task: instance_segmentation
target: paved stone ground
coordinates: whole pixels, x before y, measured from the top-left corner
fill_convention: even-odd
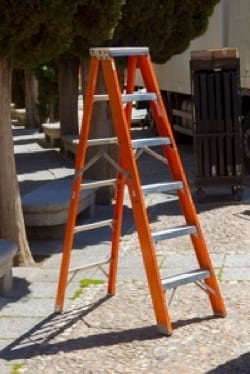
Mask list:
[[[97,373],[225,373],[249,373],[250,363],[250,355],[249,286],[249,282],[230,282],[221,284],[228,312],[227,319],[212,318],[206,295],[202,294],[195,286],[186,286],[178,290],[171,307],[174,331],[171,337],[164,337],[158,334],[154,325],[154,318],[147,288],[143,283],[129,283],[119,283],[116,296],[105,300],[100,299],[105,295],[105,290],[101,289],[97,292],[93,301],[86,297],[88,304],[83,304],[83,298],[75,305],[74,312],[68,312],[67,318],[62,323],[56,332],[56,324],[52,326],[52,330],[48,335],[52,337],[40,342],[40,346],[34,345],[34,356],[28,360],[23,372],[28,373]],[[76,320],[76,311],[80,314]],[[22,355],[22,347],[18,353]],[[99,306],[97,300],[102,300]]]
[[[174,331],[171,337],[162,336],[157,333],[155,321],[131,213],[130,206],[126,198],[124,231],[121,243],[117,291],[114,297],[107,299],[105,285],[87,288],[81,297],[75,300],[70,299],[79,288],[79,280],[84,278],[105,279],[103,274],[95,270],[76,276],[68,289],[64,314],[54,316],[53,311],[61,253],[62,240],[31,242],[33,253],[50,256],[33,268],[14,268],[15,286],[9,298],[0,298],[0,370],[1,374],[10,373],[16,363],[21,373],[120,373],[250,373],[249,339],[250,333],[249,309],[250,279],[250,244],[249,216],[250,188],[246,185],[242,202],[233,201],[229,187],[208,190],[205,202],[196,204],[200,219],[220,283],[228,314],[225,319],[213,318],[207,295],[193,284],[178,288],[170,308]],[[156,247],[162,275],[166,276],[194,268],[194,256],[189,240],[182,237],[162,242]],[[72,258],[73,265],[98,259],[109,252],[110,232],[102,231],[97,235],[82,233],[76,236]],[[34,160],[38,151],[38,161],[42,157],[43,163],[38,174],[32,169],[20,174],[20,181],[24,192],[31,190],[29,179],[39,184],[45,179],[52,179],[70,171],[53,151],[53,166],[47,168],[51,153],[49,157],[29,140]],[[158,194],[147,198],[149,213],[154,230],[184,222],[174,201],[163,204],[164,195]],[[146,157],[142,157],[141,163],[146,171],[142,178],[152,183],[165,174],[165,166],[156,166]],[[184,165],[192,188],[194,189],[194,176],[192,147],[188,145],[181,148]],[[99,206],[96,213],[101,218],[110,213],[110,208]],[[26,139],[22,139],[24,148]]]

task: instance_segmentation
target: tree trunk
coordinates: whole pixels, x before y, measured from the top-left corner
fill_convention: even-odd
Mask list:
[[[15,105],[15,108],[24,108],[25,106],[25,100],[24,85],[25,87],[24,80],[24,70],[22,69],[14,69],[12,72],[12,103],[16,104]]]
[[[61,128],[61,132],[62,136],[70,134],[75,135],[79,134],[78,113],[78,84],[79,62],[78,58],[71,56],[62,56],[59,60],[58,64],[59,74],[59,113]]]
[[[32,70],[30,69],[25,69],[25,98],[26,120],[26,127],[29,128],[38,128],[39,124],[38,114],[37,110],[38,96],[38,82]]]
[[[29,247],[26,235],[23,215],[19,188],[17,180],[11,125],[10,111],[11,95],[11,63],[9,58],[4,57],[0,57],[0,147],[1,151],[0,164],[0,211],[1,215],[0,226],[0,238],[12,240],[16,242],[18,246],[18,253],[15,259],[15,263],[27,265],[33,263],[33,259]]]
[[[97,138],[114,137],[114,130],[110,114],[109,105],[105,102],[99,102],[95,104],[93,114],[90,133],[90,138]],[[115,178],[117,174],[117,170],[105,159],[102,158],[95,163],[94,166],[87,171],[86,177],[91,179],[98,180]],[[88,150],[88,159],[92,158],[96,152],[101,150],[108,153],[117,163],[118,159],[117,145],[108,144],[110,145],[95,146],[91,149]],[[114,189],[112,186],[102,188],[97,191],[96,200],[97,204],[109,204],[114,196]],[[88,65],[89,58],[85,58],[81,61],[82,81],[83,93],[84,95],[86,84],[86,75],[88,71],[87,65]],[[106,92],[102,74],[99,74],[97,82],[96,93],[104,94]]]

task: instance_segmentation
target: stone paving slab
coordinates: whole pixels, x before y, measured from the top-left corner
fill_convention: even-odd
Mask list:
[[[239,281],[250,280],[250,274],[249,267],[242,267],[240,268],[233,268],[233,270],[228,268],[226,268],[223,270],[222,277],[223,280],[235,280]]]
[[[18,277],[19,278],[25,278],[28,283],[31,283],[36,281],[43,282],[57,282],[59,274],[59,268],[57,269],[46,269],[40,268],[33,266],[35,267],[14,267],[13,270],[14,276]]]
[[[44,298],[55,299],[55,297],[57,289],[57,282],[39,282],[39,281],[29,284],[28,288],[24,291],[22,287],[22,281],[19,287],[19,282],[17,281],[12,289],[8,294],[8,296],[5,300],[7,301],[5,302],[12,302],[11,300],[13,299],[17,301],[20,299],[20,294],[22,298],[26,297],[35,298]],[[67,292],[70,298],[74,293],[78,288],[79,290],[79,280],[77,280],[73,279],[70,283],[67,288]]]
[[[246,267],[250,268],[250,253],[242,255],[238,255],[230,254],[225,257],[225,267],[234,268]],[[250,245],[249,248],[250,250]]]
[[[24,315],[16,316],[16,318],[15,319],[13,313],[11,317],[7,317],[9,316],[7,315],[2,316],[0,313],[0,341],[5,340],[5,346],[7,346],[7,344],[6,339],[9,343],[9,344],[13,342],[14,340],[23,335],[28,331],[34,326],[38,324],[41,320],[41,316],[35,316],[30,315],[30,310]],[[10,327],[10,323],[11,325],[11,330]],[[9,315],[11,315],[10,312]]]
[[[4,308],[0,309],[0,316],[11,316],[19,318],[22,317],[27,318],[27,316],[38,317],[38,318],[45,317],[54,312],[54,308],[55,300],[47,298],[40,299],[42,298],[25,298],[27,299],[22,299],[17,303],[13,302],[6,303]],[[0,304],[5,303],[5,299],[1,298]],[[20,319],[19,323],[22,321]]]

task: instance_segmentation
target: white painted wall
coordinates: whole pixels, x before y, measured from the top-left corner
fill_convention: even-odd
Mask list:
[[[171,58],[166,64],[158,65],[154,65],[155,70],[160,88],[165,90],[190,94],[190,67],[189,69],[190,53],[192,50],[213,49],[228,47],[238,48],[240,54],[241,68],[241,85],[246,88],[250,88],[250,0],[222,0],[217,5],[212,16],[209,20],[209,24],[207,32],[202,36],[192,41],[188,49],[184,52]],[[139,76],[137,81],[138,85],[143,85]]]

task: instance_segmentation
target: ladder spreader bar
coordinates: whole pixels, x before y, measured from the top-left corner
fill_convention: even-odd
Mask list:
[[[109,258],[107,259],[106,259],[102,261],[94,263],[92,263],[78,267],[73,268],[69,269],[69,273],[74,273],[78,271],[85,270],[95,267],[98,267],[106,264],[110,262],[110,258]]]
[[[196,233],[196,227],[191,225],[182,225],[184,226],[179,226],[156,232],[152,233],[152,237],[155,242],[162,240],[167,239],[178,237],[183,235],[187,235]]]
[[[91,146],[97,145],[110,144],[117,144],[117,137],[111,137],[109,138],[105,138],[93,139],[89,139],[87,142],[88,145]]]
[[[98,58],[99,59],[106,59],[110,57],[114,57],[129,56],[149,55],[149,49],[146,47],[112,47],[108,48],[102,47],[104,48],[90,48],[90,55]]]
[[[102,187],[112,185],[116,183],[117,181],[117,179],[109,179],[105,180],[100,180],[92,182],[84,183],[83,182],[80,186],[82,191],[84,189],[89,189]]]
[[[183,188],[183,183],[180,181],[174,181],[176,182],[171,182],[159,183],[147,185],[142,186],[142,190],[144,194],[147,194],[157,192],[162,192],[175,191]]]
[[[148,138],[138,139],[132,140],[132,145],[134,149],[138,149],[138,148],[154,146],[163,145],[170,145],[171,143],[171,142],[169,137],[157,137],[153,138]]]
[[[202,280],[210,277],[210,272],[207,270],[203,270],[197,269],[199,270],[195,270],[188,272],[172,276],[162,279],[162,285],[164,290],[179,287],[177,286],[184,285],[190,283],[194,283],[200,280]]]
[[[75,226],[74,231],[76,233],[77,233],[81,232],[98,228],[108,226],[112,226],[113,222],[113,219],[106,219],[108,220],[104,220],[90,223],[82,225]]]
[[[117,143],[117,138],[115,137],[110,137],[108,138],[103,138],[89,139],[87,140],[87,144],[90,146],[94,145],[113,144]],[[74,144],[75,145],[79,145],[79,136],[75,136],[67,135],[63,137],[63,141],[64,140],[68,143]]]
[[[94,96],[94,102],[96,102],[109,101],[109,96],[106,94],[97,94],[95,95]]]

